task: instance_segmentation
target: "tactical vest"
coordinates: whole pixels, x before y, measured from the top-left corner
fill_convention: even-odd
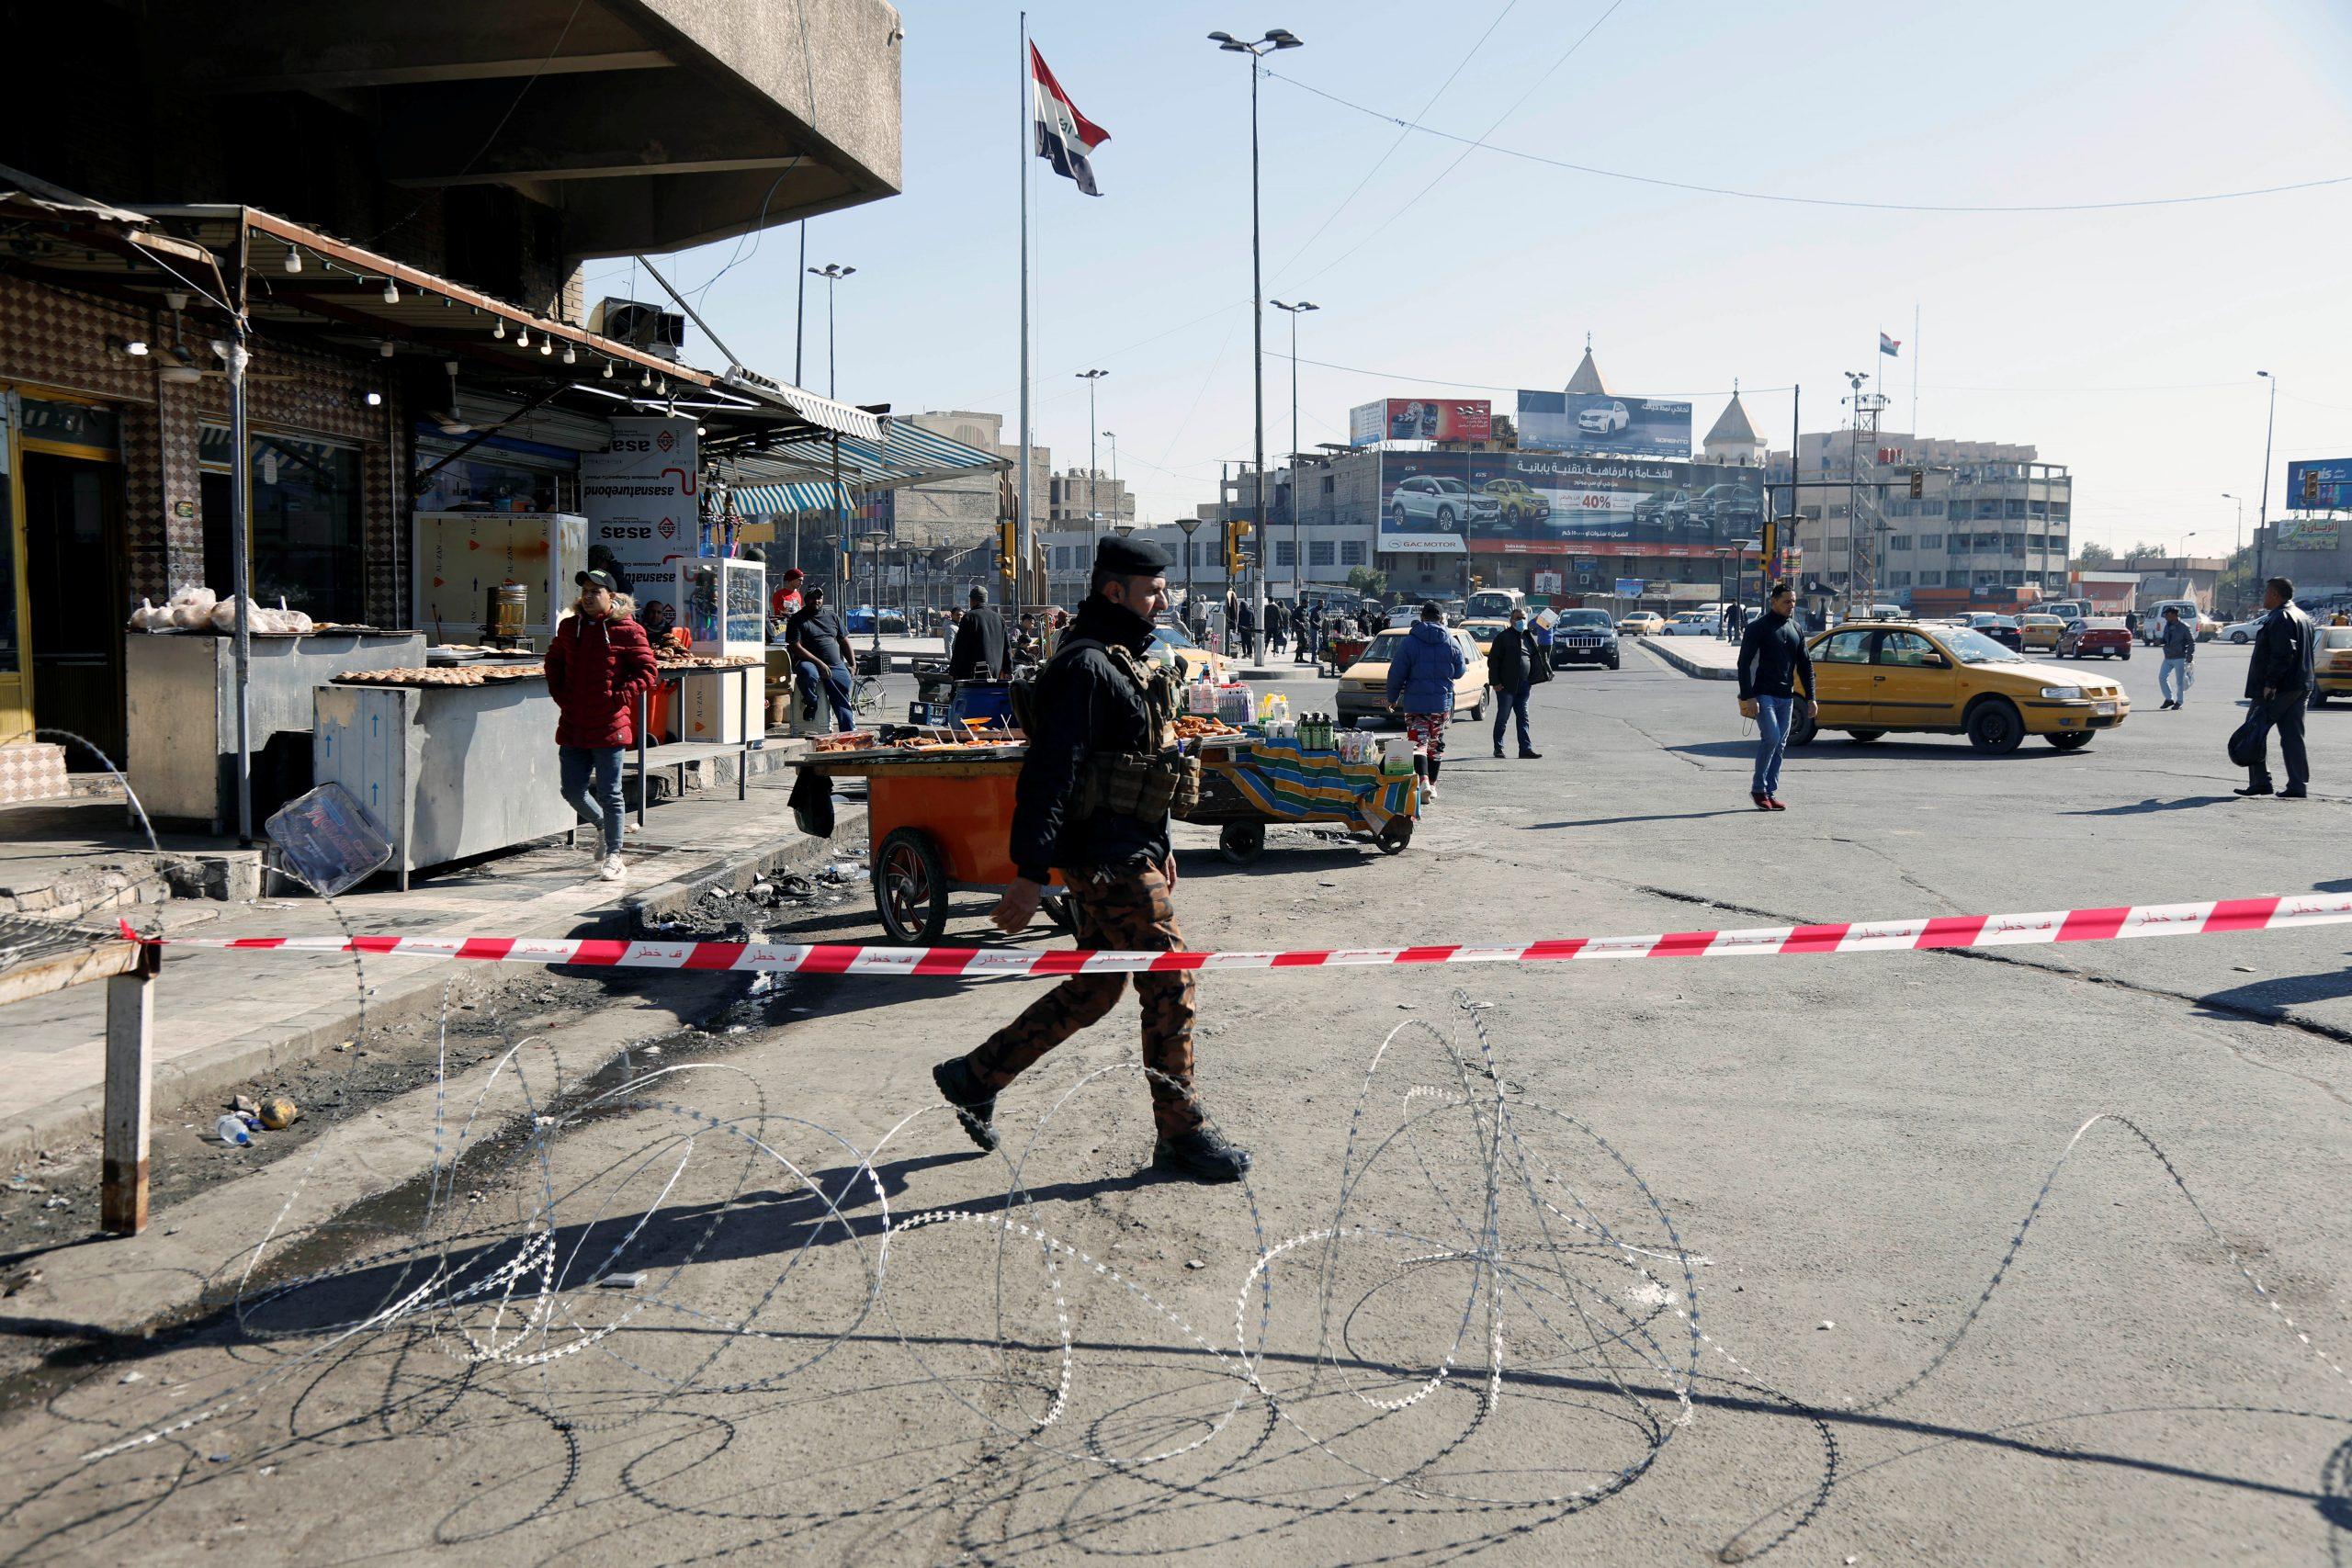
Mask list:
[[[1181,707],[1182,681],[1175,669],[1152,669],[1130,649],[1092,638],[1072,637],[1059,643],[1054,660],[1090,648],[1101,650],[1133,688],[1145,707],[1148,751],[1125,752],[1100,750],[1089,752],[1069,809],[1075,818],[1104,811],[1153,823],[1193,808],[1199,799],[1201,766],[1198,755],[1185,755],[1175,743],[1174,723]],[[1009,694],[1016,720],[1025,732],[1034,732],[1035,682],[1018,679]]]

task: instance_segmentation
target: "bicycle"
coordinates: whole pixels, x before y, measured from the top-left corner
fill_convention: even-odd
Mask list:
[[[878,711],[882,705],[883,696],[882,681],[878,676],[863,673],[854,676],[851,695],[853,712],[863,715]]]

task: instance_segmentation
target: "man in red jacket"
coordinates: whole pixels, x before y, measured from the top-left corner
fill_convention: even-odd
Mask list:
[[[622,754],[635,741],[634,700],[656,680],[659,669],[646,635],[632,618],[633,604],[605,570],[583,570],[574,575],[582,592],[571,615],[560,620],[545,658],[547,680],[560,714],[555,738],[559,749],[561,792],[584,821],[598,829],[602,855],[599,874],[605,881],[618,881],[626,873],[620,851],[625,818],[622,789]]]

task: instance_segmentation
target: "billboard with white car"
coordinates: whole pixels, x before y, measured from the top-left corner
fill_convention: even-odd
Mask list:
[[[1690,463],[1611,459],[1543,452],[1388,452],[1382,456],[1377,548],[1384,553],[1453,553],[1499,543],[1514,550],[1555,548],[1590,555],[1614,553],[1707,554],[1719,545],[1759,536],[1767,502],[1760,469]]]
[[[1691,450],[1691,404],[1687,401],[1522,389],[1517,393],[1518,436],[1521,449],[1688,457]]]

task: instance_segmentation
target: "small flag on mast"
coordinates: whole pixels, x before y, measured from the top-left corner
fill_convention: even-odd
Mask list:
[[[1892,338],[1882,331],[1879,334],[1880,349],[1882,355],[1899,357],[1900,342]]]
[[[1082,115],[1061,87],[1034,44],[1030,46],[1031,82],[1037,156],[1052,164],[1057,173],[1072,179],[1085,195],[1100,196],[1090,164],[1091,152],[1108,138],[1107,132]]]

